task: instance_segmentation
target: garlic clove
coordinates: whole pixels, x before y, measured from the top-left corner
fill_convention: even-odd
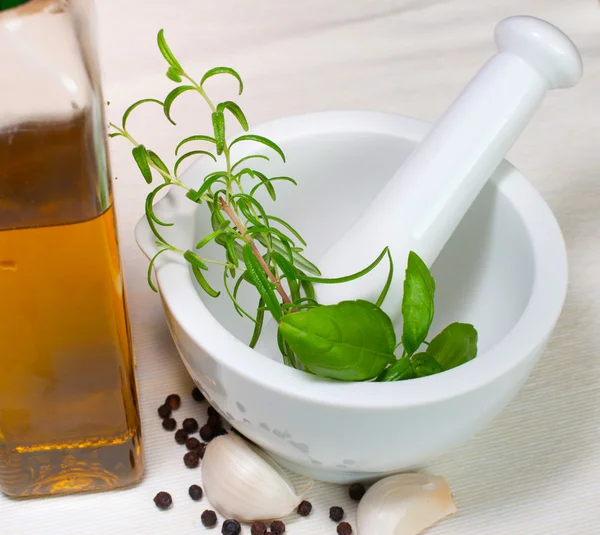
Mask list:
[[[278,465],[262,451],[252,446],[244,439],[234,434],[229,434],[214,438],[207,446],[202,463],[202,479],[206,496],[214,508],[227,518],[234,518],[240,521],[249,522],[280,518],[287,515],[297,507],[312,484],[311,480],[299,495],[292,484]]]
[[[448,482],[443,477],[419,473],[407,473],[387,477],[374,484],[363,497],[359,504],[357,511],[357,527],[358,535],[373,535],[379,533],[393,535],[417,535],[447,516],[457,511]]]

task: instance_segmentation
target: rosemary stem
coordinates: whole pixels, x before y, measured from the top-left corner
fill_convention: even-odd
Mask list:
[[[252,251],[270,281],[274,284],[284,303],[290,304],[291,300],[281,283],[273,273],[258,250],[253,240],[247,233],[246,229],[235,213],[221,196],[219,200],[221,208],[224,211],[234,224],[246,242],[250,244]]]

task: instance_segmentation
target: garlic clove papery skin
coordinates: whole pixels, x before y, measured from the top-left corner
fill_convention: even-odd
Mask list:
[[[249,522],[281,518],[294,510],[302,500],[312,484],[310,480],[301,493],[297,494],[293,486],[279,466],[263,452],[235,434],[229,434],[217,437],[208,444],[202,463],[202,481],[207,498],[214,508],[226,518],[234,518],[240,521]]]
[[[388,476],[374,484],[363,497],[359,504],[357,511],[357,529],[358,535],[375,535],[379,534],[394,535],[417,535],[447,516],[455,513],[457,509],[448,482],[442,477],[427,474],[415,473]]]

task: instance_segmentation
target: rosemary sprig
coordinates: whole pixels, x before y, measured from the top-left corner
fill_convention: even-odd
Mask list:
[[[236,311],[254,321],[256,325],[251,344],[256,345],[262,326],[265,306],[276,319],[297,309],[305,310],[318,305],[314,299],[313,283],[305,279],[300,286],[296,281],[308,273],[319,275],[318,269],[301,254],[306,243],[290,223],[278,216],[269,214],[256,196],[261,187],[265,188],[272,199],[276,199],[276,186],[278,182],[296,183],[291,177],[269,177],[252,167],[255,161],[270,160],[269,156],[254,153],[232,162],[231,149],[235,144],[252,143],[271,150],[285,162],[285,153],[275,142],[265,137],[252,134],[243,134],[228,142],[226,134],[227,114],[246,132],[249,128],[246,116],[238,104],[230,100],[215,102],[208,94],[205,85],[211,77],[222,75],[233,77],[237,81],[239,94],[243,93],[243,81],[236,71],[227,67],[216,67],[207,71],[198,82],[186,72],[168,45],[161,29],[158,35],[158,47],[168,65],[166,76],[178,85],[162,101],[154,98],[141,99],[125,110],[120,127],[112,122],[110,137],[122,137],[133,145],[132,155],[144,179],[151,185],[156,178],[163,181],[146,196],[145,213],[159,249],[150,263],[148,280],[152,289],[157,291],[152,279],[152,268],[158,257],[167,251],[182,255],[187,262],[201,289],[213,298],[221,294],[210,286],[204,275],[211,265],[222,268],[224,285]],[[213,130],[210,134],[197,134],[184,138],[175,148],[176,161],[172,171],[158,155],[136,140],[128,128],[128,120],[132,112],[144,104],[161,105],[167,119],[173,124],[172,109],[178,97],[187,92],[195,92],[210,110]],[[171,187],[183,188],[191,202],[205,205],[211,214],[212,231],[199,241],[195,251],[181,251],[168,242],[159,229],[173,224],[160,219],[154,212],[154,200],[159,191]],[[206,176],[200,188],[194,190],[180,179],[180,168],[190,157],[206,156],[217,162],[220,155],[224,161],[224,169]],[[242,309],[236,298],[239,288],[242,283],[250,284],[259,291],[261,304],[256,315]],[[222,246],[224,259],[208,258],[202,254],[202,249],[212,242]],[[249,191],[245,191],[242,179],[248,177],[257,182]],[[209,146],[208,150],[197,148],[183,152],[191,143],[203,143]],[[234,291],[229,291],[227,279],[235,280]],[[290,279],[294,284],[292,293],[289,286]]]
[[[236,79],[239,96],[244,91],[240,74],[228,67],[215,67],[204,73],[199,82],[186,72],[169,47],[161,30],[158,34],[158,47],[168,65],[166,76],[178,85],[162,100],[148,98],[137,101],[125,110],[120,127],[112,123],[110,137],[122,137],[133,145],[132,155],[144,179],[150,184],[157,178],[161,181],[146,197],[145,214],[158,248],[148,267],[148,283],[157,292],[152,276],[155,261],[167,251],[180,255],[187,261],[200,289],[214,299],[222,294],[208,283],[205,274],[209,269],[222,269],[224,288],[236,312],[255,323],[249,346],[254,348],[260,337],[267,309],[278,323],[277,342],[285,364],[322,376],[344,380],[360,380],[397,381],[436,373],[459,365],[475,357],[477,350],[477,333],[471,325],[453,323],[429,343],[425,341],[433,318],[433,296],[435,285],[428,269],[416,254],[411,252],[406,273],[402,310],[404,318],[402,340],[398,345],[391,320],[380,308],[391,285],[393,273],[392,258],[388,247],[365,269],[344,277],[324,279],[315,265],[302,255],[306,242],[292,225],[279,216],[268,213],[257,197],[257,192],[264,188],[272,200],[276,200],[277,184],[284,181],[297,185],[293,178],[285,176],[269,177],[252,166],[259,160],[271,161],[268,155],[250,154],[233,163],[230,150],[238,143],[252,143],[268,149],[285,162],[285,153],[274,141],[262,136],[246,133],[227,141],[228,120],[232,119],[247,133],[249,129],[248,120],[238,104],[230,100],[214,102],[204,86],[207,81],[216,76],[226,75]],[[171,170],[157,154],[136,140],[128,128],[128,120],[132,112],[144,104],[161,105],[167,120],[175,126],[171,111],[178,97],[187,92],[196,93],[211,112],[212,132],[188,136],[175,146],[176,162]],[[170,187],[183,188],[189,200],[209,210],[212,230],[199,240],[194,250],[180,250],[165,239],[160,229],[173,225],[161,219],[154,213],[154,199],[159,192]],[[389,261],[389,274],[376,304],[360,300],[321,307],[316,299],[313,283],[336,284],[352,281],[369,273],[387,257]],[[193,189],[180,178],[180,168],[190,157],[206,156],[218,164],[220,155],[224,169],[207,174],[198,189]],[[259,293],[256,313],[244,310],[236,298],[243,283],[253,287]],[[203,251],[210,242],[221,246],[223,256],[217,259],[204,256]],[[189,143],[206,143],[210,149],[188,149]],[[244,187],[244,177],[256,182],[247,192]],[[403,346],[401,359],[396,360],[393,352]],[[428,345],[426,352],[416,353],[422,344]],[[231,290],[229,279],[235,281]]]

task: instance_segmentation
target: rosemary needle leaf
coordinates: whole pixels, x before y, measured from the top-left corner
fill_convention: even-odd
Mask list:
[[[230,143],[230,147],[237,143],[244,141],[252,141],[263,144],[272,149],[279,154],[283,162],[286,161],[284,153],[280,147],[275,143],[267,138],[257,135],[251,134],[247,134],[238,137]]]
[[[149,98],[147,99],[143,99],[136,102],[131,105],[124,113],[122,120],[122,129],[126,132],[126,127],[127,121],[132,111],[142,104],[151,102],[163,106],[163,102],[156,99]]]
[[[217,154],[221,155],[224,149],[225,139],[225,127],[224,116],[222,112],[216,112],[212,113],[212,120],[213,128],[215,136]]]
[[[177,155],[180,148],[185,144],[192,141],[206,141],[210,142],[214,144],[216,143],[216,141],[213,137],[204,135],[194,135],[186,138],[181,141],[177,146],[175,150],[175,155]]]
[[[227,109],[233,115],[242,127],[244,131],[248,131],[249,126],[246,118],[243,112],[239,106],[235,103],[231,101],[226,101],[221,103],[217,107],[217,112],[222,113]]]
[[[176,124],[173,120],[171,116],[171,108],[175,100],[183,93],[191,90],[195,90],[194,86],[187,85],[179,86],[171,91],[167,96],[163,105],[163,110],[168,120],[174,125]]]
[[[166,72],[166,76],[173,81],[178,83],[182,81],[182,79],[177,69],[172,66],[170,66]]]
[[[241,95],[243,91],[243,84],[242,80],[240,76],[234,69],[226,67],[215,67],[206,72],[202,78],[200,82],[201,88],[205,82],[210,78],[216,75],[223,74],[228,74],[236,78],[239,83],[239,95]]]
[[[148,161],[148,154],[146,148],[142,145],[138,145],[132,149],[132,154],[146,182],[149,184],[152,182],[152,175],[150,167]]]
[[[176,73],[183,74],[183,69],[168,46],[166,42],[164,35],[164,31],[162,28],[157,35],[157,43],[160,51],[163,56],[168,63],[174,70]]]
[[[203,274],[201,269],[195,265],[192,264],[191,266],[194,276],[201,287],[209,296],[215,298],[219,296],[220,292],[213,289],[209,284]]]

